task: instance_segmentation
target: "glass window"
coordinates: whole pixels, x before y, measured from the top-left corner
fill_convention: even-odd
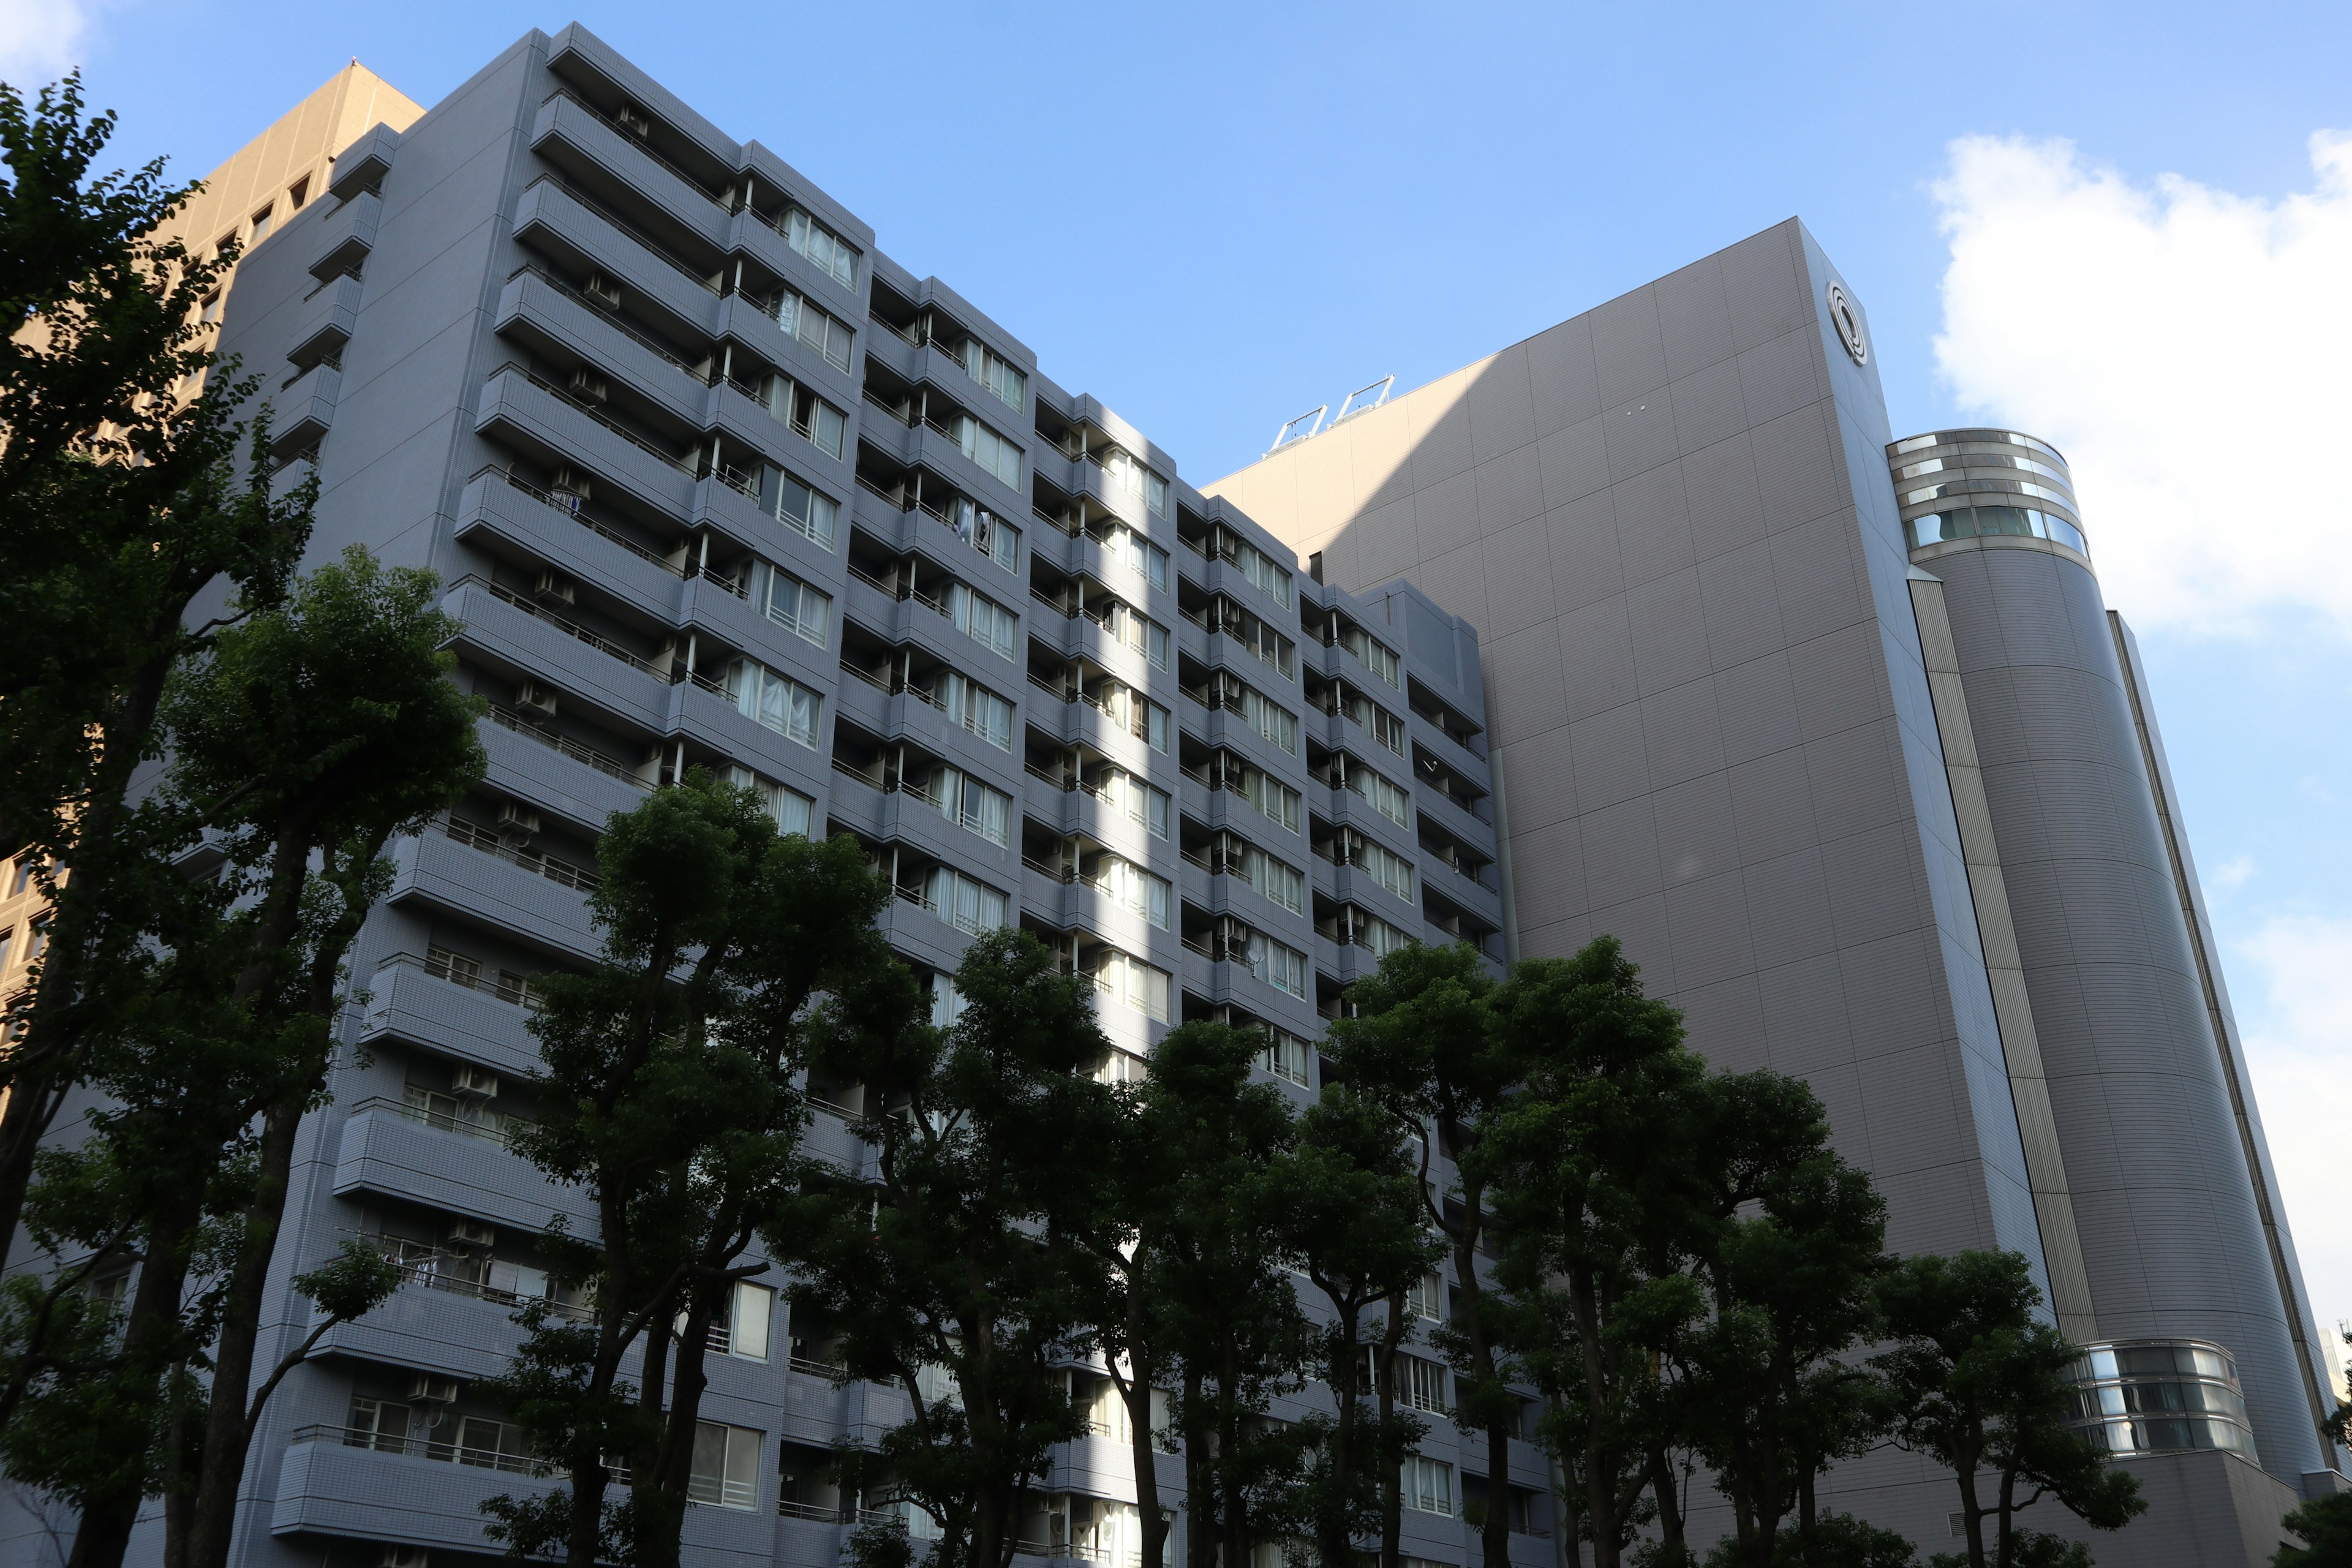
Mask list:
[[[1302,999],[1307,996],[1306,956],[1260,932],[1250,931],[1244,951],[1246,964],[1255,977],[1277,989]]]
[[[723,688],[740,713],[804,746],[815,747],[823,698],[814,691],[754,660],[738,658],[728,665]]]
[[[948,595],[949,613],[958,629],[1008,660],[1014,659],[1017,638],[1017,620],[1014,614],[961,584],[950,584]]]
[[[772,314],[785,331],[838,368],[847,370],[850,359],[851,330],[838,320],[810,303],[796,291],[787,288],[779,289],[771,308]]]
[[[953,721],[1001,750],[1010,752],[1013,712],[1013,703],[958,671],[943,670],[939,677],[934,694]]]
[[[735,1510],[750,1510],[756,1507],[761,1434],[756,1430],[700,1420],[698,1424],[690,1465],[688,1498],[695,1502]]]
[[[1148,581],[1156,588],[1165,589],[1169,584],[1167,552],[1145,539],[1140,532],[1122,523],[1113,523],[1101,542],[1106,555]]]
[[[251,221],[250,245],[258,245],[271,231],[274,226],[274,211],[272,206],[266,206],[253,215]]]
[[[1270,819],[1295,833],[1298,829],[1300,796],[1297,792],[1274,779],[1256,767],[1241,763],[1234,775],[1237,792]]]
[[[1251,689],[1244,687],[1242,690],[1241,709],[1245,720],[1260,736],[1287,753],[1297,755],[1298,749],[1298,722],[1296,715]]]
[[[958,929],[973,934],[1007,924],[1008,900],[1005,894],[971,879],[947,867],[936,867],[930,872],[924,886],[927,903],[939,917]]]
[[[840,237],[811,216],[807,212],[795,206],[788,209],[784,228],[791,247],[847,289],[856,287],[857,252]]]
[[[1354,843],[1352,857],[1355,864],[1369,874],[1378,884],[1409,904],[1414,900],[1414,872],[1411,864],[1376,842],[1359,837]]]
[[[1292,574],[1250,543],[1226,531],[1223,535],[1226,549],[1244,576],[1255,586],[1286,609],[1294,605]]]
[[[289,211],[299,210],[307,203],[310,181],[307,175],[295,181],[289,189],[288,205]]]
[[[1169,795],[1123,772],[1113,769],[1106,773],[1100,786],[1101,797],[1111,808],[1123,811],[1131,818],[1145,825],[1151,836],[1164,840],[1169,837],[1171,801]]]
[[[760,498],[761,509],[829,552],[835,548],[838,504],[772,465],[763,468]]]
[[[950,820],[1001,847],[1009,847],[1012,798],[953,766],[940,765],[932,769],[926,793],[928,805]]]
[[[809,837],[813,816],[813,800],[782,784],[767,779],[739,764],[728,763],[720,773],[721,781],[759,794],[770,815],[776,820],[779,833]]]
[[[829,596],[779,568],[765,566],[764,608],[769,619],[822,647],[828,639],[831,602]]]
[[[961,540],[1008,571],[1017,571],[1020,531],[967,498],[957,497],[951,501],[948,525]]]
[[[934,973],[931,976],[931,1026],[940,1028],[950,1027],[961,1018],[968,1003],[949,974]]]
[[[1393,689],[1401,689],[1401,661],[1395,653],[1367,635],[1360,627],[1349,624],[1343,626],[1339,641],[1372,672]]]
[[[1104,854],[1093,885],[1099,890],[1146,919],[1157,929],[1167,930],[1169,921],[1170,885],[1168,881],[1119,857]]]
[[[1171,1022],[1171,983],[1169,974],[1118,950],[1107,947],[1098,950],[1094,973],[1098,989],[1120,1003],[1159,1022]]]
[[[1360,764],[1349,760],[1346,786],[1358,794],[1383,816],[1401,826],[1411,826],[1409,797],[1404,789]]]
[[[1021,484],[1021,450],[1008,439],[971,416],[957,416],[954,427],[959,445],[964,455],[1007,486],[1017,490]]]
[[[1024,408],[1025,396],[1025,377],[1023,372],[974,340],[967,339],[962,347],[962,360],[966,373],[990,393],[1016,411]]]
[[[1307,1042],[1284,1031],[1268,1029],[1268,1047],[1258,1058],[1258,1066],[1276,1077],[1304,1088],[1308,1084],[1309,1048]]]
[[[2087,544],[2082,531],[2072,523],[2055,514],[2044,514],[2048,537],[2071,548],[2078,552],[2087,555]]]
[[[1417,1511],[1450,1517],[1455,1513],[1452,1465],[1414,1454],[1403,1459],[1401,1473],[1402,1506]]]
[[[804,387],[795,390],[793,424],[795,430],[829,456],[838,458],[844,455],[846,419],[843,413]]]
[[[742,1279],[735,1284],[726,1310],[725,1325],[727,1332],[726,1353],[737,1358],[764,1362],[769,1358],[770,1332],[775,1291],[771,1288]]]
[[[1305,913],[1305,888],[1303,873],[1251,845],[1244,845],[1238,855],[1230,859],[1228,866],[1269,900],[1295,913]]]

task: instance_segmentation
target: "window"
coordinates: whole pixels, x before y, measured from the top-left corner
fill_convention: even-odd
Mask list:
[[[953,500],[949,525],[962,541],[1009,572],[1018,570],[1020,531],[967,498],[958,498]]]
[[[774,1289],[748,1280],[740,1280],[734,1283],[730,1296],[723,1302],[719,1321],[713,1324],[710,1348],[739,1359],[764,1362],[769,1359]]]
[[[394,1452],[404,1452],[411,1409],[406,1405],[364,1397],[353,1398],[345,1439],[347,1446]]]
[[[1402,756],[1406,754],[1404,722],[1402,719],[1377,706],[1367,696],[1342,688],[1340,710],[1349,721],[1365,730],[1393,753]]]
[[[1286,679],[1293,674],[1295,644],[1264,620],[1221,595],[1213,602],[1210,629],[1235,639],[1260,659]]]
[[[1167,709],[1118,682],[1107,680],[1090,701],[1114,721],[1145,742],[1153,750],[1164,752],[1170,749],[1170,716]]]
[[[307,202],[310,181],[307,175],[292,183],[288,193],[288,206],[289,211],[299,211]]]
[[[274,224],[274,208],[267,205],[252,216],[249,245],[257,245],[270,233]]]
[[[952,766],[940,765],[932,769],[927,787],[928,804],[943,816],[1000,847],[1008,847],[1012,798]]]
[[[1411,823],[1409,797],[1405,789],[1349,758],[1346,763],[1346,786],[1361,796],[1384,816],[1402,826],[1409,826]]]
[[[1349,861],[1367,873],[1381,887],[1407,903],[1414,902],[1414,874],[1412,865],[1382,846],[1358,835],[1349,846]]]
[[[201,322],[207,324],[216,324],[222,320],[224,291],[216,290],[205,297],[202,302],[200,319]]]
[[[1408,1312],[1421,1319],[1434,1321],[1443,1321],[1444,1284],[1441,1275],[1433,1270],[1423,1278],[1405,1296],[1405,1308]]]
[[[1101,542],[1105,555],[1147,581],[1154,587],[1165,590],[1169,584],[1169,558],[1166,551],[1148,542],[1140,533],[1122,523],[1114,523]]]
[[[1301,999],[1307,996],[1306,963],[1305,955],[1254,931],[1248,934],[1244,950],[1244,962],[1254,975],[1274,987]]]
[[[803,745],[815,748],[823,698],[814,691],[754,660],[738,658],[728,665],[722,689],[742,714]]]
[[[15,938],[14,927],[5,930],[0,930],[0,971],[5,971],[10,958]]]
[[[1271,901],[1295,913],[1305,913],[1305,889],[1303,874],[1253,845],[1243,843],[1226,856],[1226,870],[1238,876]]]
[[[838,504],[775,467],[763,468],[760,499],[761,509],[829,552],[835,548]]]
[[[798,206],[788,208],[784,227],[787,239],[792,248],[847,289],[856,287],[857,251]]]
[[[795,386],[778,378],[779,384],[791,387],[791,424],[793,428],[830,457],[840,458],[845,454],[845,417],[843,413],[808,389]]]
[[[925,900],[939,918],[971,935],[1006,925],[1008,901],[1005,894],[977,882],[946,867],[933,868],[925,883]]]
[[[828,640],[831,602],[828,595],[780,569],[763,564],[763,607],[769,619],[822,647]]]
[[[1153,927],[1167,931],[1169,924],[1170,885],[1167,880],[1116,856],[1105,854],[1092,885],[1111,899],[1147,919]]]
[[[2088,546],[2079,528],[2057,513],[2027,508],[1982,506],[1974,508],[1953,508],[1911,520],[1907,525],[1912,549],[1944,541],[1985,536],[2024,536],[2048,538],[2086,555]]]
[[[813,819],[813,800],[783,785],[765,778],[739,764],[729,763],[720,771],[722,782],[758,793],[770,816],[775,819],[779,834],[810,836]]]
[[[1268,1029],[1268,1047],[1259,1055],[1258,1065],[1272,1075],[1301,1087],[1308,1086],[1308,1068],[1309,1048],[1307,1042],[1284,1031]]]
[[[743,1510],[753,1510],[757,1503],[757,1487],[762,1435],[758,1430],[698,1420],[692,1452],[688,1496],[695,1502]]]
[[[958,629],[1008,660],[1014,659],[1017,638],[1017,619],[1013,613],[961,584],[950,584],[947,597],[949,613]]]
[[[1102,465],[1113,486],[1144,501],[1151,516],[1166,516],[1167,482],[1121,448],[1111,445],[1102,449]]]
[[[1020,448],[989,426],[969,416],[956,416],[954,426],[957,441],[964,455],[1011,489],[1021,489],[1022,457]]]
[[[1401,1490],[1403,1506],[1413,1510],[1449,1517],[1455,1513],[1453,1466],[1414,1454],[1404,1458],[1401,1469]]]
[[[1244,578],[1285,609],[1294,605],[1292,574],[1251,544],[1228,531],[1221,531],[1225,550]]]
[[[1298,831],[1300,795],[1254,766],[1240,763],[1229,775],[1231,787],[1269,818],[1290,831]]]
[[[986,390],[1013,410],[1021,410],[1024,406],[1025,379],[1024,373],[975,340],[967,339],[962,346],[962,362],[967,374]]]
[[[931,976],[931,1024],[933,1027],[945,1028],[952,1026],[961,1016],[968,1003],[949,974],[935,973]]]
[[[1245,687],[1242,689],[1240,708],[1244,719],[1260,736],[1287,753],[1297,755],[1298,748],[1298,721],[1295,715],[1254,689]]]
[[[1171,795],[1124,772],[1114,769],[1106,773],[1099,787],[1100,797],[1111,809],[1124,811],[1131,819],[1143,824],[1153,837],[1165,840],[1169,836]]]
[[[847,370],[850,360],[852,331],[841,321],[810,303],[796,291],[788,288],[779,289],[772,306],[772,314],[783,330],[839,369]]]
[[[9,887],[10,897],[23,894],[32,880],[37,867],[37,858],[30,852],[18,857],[15,862]]]
[[[1142,653],[1152,667],[1163,670],[1169,668],[1172,642],[1168,629],[1154,623],[1119,600],[1106,600],[1099,625],[1115,639]]]
[[[934,694],[952,720],[1003,752],[1010,752],[1013,704],[958,671],[942,670],[935,685]]]
[[[1343,624],[1339,638],[1339,643],[1357,657],[1372,673],[1394,689],[1401,689],[1401,660],[1394,652],[1368,636],[1361,628],[1351,624]]]
[[[1097,989],[1123,1005],[1162,1023],[1171,1021],[1171,982],[1168,974],[1118,950],[1107,947],[1099,949],[1094,973]]]

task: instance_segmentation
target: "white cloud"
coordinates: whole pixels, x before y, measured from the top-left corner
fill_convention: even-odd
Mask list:
[[[2280,915],[2265,921],[2252,937],[2232,944],[2241,982],[2258,979],[2262,994],[2235,998],[2256,1096],[2315,1312],[2326,1332],[2341,1318],[2352,1318],[2352,1219],[2347,1219],[2347,1195],[2352,1195],[2352,1155],[2347,1155],[2347,1131],[2352,1129],[2352,919]]]
[[[85,37],[96,9],[93,0],[0,0],[0,76],[29,99],[43,86],[81,62]]]
[[[2210,873],[2206,879],[2209,884],[2225,889],[2233,889],[2244,884],[2256,874],[2257,865],[2251,856],[2242,854],[2223,861]]]
[[[1979,417],[2049,437],[2069,456],[2108,601],[2140,623],[2249,634],[2276,613],[2314,612],[2352,632],[2352,492],[2331,469],[2352,426],[2352,132],[2320,132],[2310,139],[2315,188],[2273,203],[2166,174],[2147,184],[2084,160],[2070,142],[1972,137],[1951,143],[1948,174],[1934,187],[1950,251],[1937,358],[1962,406]]]

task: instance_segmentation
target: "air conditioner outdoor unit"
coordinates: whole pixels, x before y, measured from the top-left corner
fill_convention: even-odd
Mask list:
[[[568,465],[562,465],[558,468],[549,488],[555,492],[578,497],[583,500],[592,495],[592,487],[588,477]]]
[[[453,1072],[453,1089],[457,1094],[495,1098],[499,1091],[499,1079],[496,1074],[470,1064],[459,1063],[455,1066]]]
[[[537,811],[512,802],[501,803],[498,815],[497,826],[501,837],[530,837],[541,832],[542,819]]]
[[[467,1219],[458,1219],[452,1222],[448,1230],[448,1239],[452,1244],[464,1246],[490,1247],[497,1243],[497,1228],[491,1225]]]
[[[422,1546],[406,1544],[384,1544],[380,1549],[376,1561],[376,1568],[430,1568],[427,1549]]]
[[[454,1378],[419,1373],[412,1379],[409,1389],[409,1397],[413,1402],[453,1404],[458,1396],[459,1382]]]
[[[557,711],[557,695],[553,689],[541,682],[526,680],[518,686],[515,702],[516,708],[551,719]]]
[[[584,291],[593,300],[607,308],[617,309],[621,303],[622,292],[620,284],[603,272],[597,271],[590,274],[583,286]]]
[[[605,378],[584,366],[574,368],[569,380],[569,389],[574,396],[600,404],[607,399],[610,385]]]
[[[632,106],[625,105],[616,111],[614,117],[619,127],[629,133],[641,139],[649,136],[651,126],[650,120],[645,113]]]
[[[575,584],[570,577],[552,570],[543,570],[539,574],[534,585],[534,596],[540,600],[569,606],[575,603]]]

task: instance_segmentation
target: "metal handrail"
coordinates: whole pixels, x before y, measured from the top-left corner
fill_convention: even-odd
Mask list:
[[[476,974],[468,974],[445,963],[436,963],[432,958],[397,952],[382,956],[376,962],[377,973],[390,967],[413,967],[420,970],[429,977],[447,982],[466,989],[486,992],[508,1003],[534,1010],[538,1005],[527,984],[519,989]]]
[[[494,476],[501,479],[511,488],[593,531],[617,546],[661,568],[667,574],[675,570],[665,557],[585,515],[580,505],[580,498],[541,489],[516,476],[509,469],[492,463],[476,471],[470,479]]]
[[[509,847],[491,830],[455,816],[446,819],[443,829],[448,837],[578,891],[594,891],[601,884],[601,879],[594,873],[544,854]]]
[[[724,297],[724,290],[669,254],[664,243],[577,189],[560,174],[543,174],[527,184],[525,192],[543,183],[553,187],[646,248],[657,260],[692,281],[698,287],[716,297]]]
[[[581,99],[567,89],[558,88],[542,100],[542,106],[558,99],[569,100],[595,120],[622,137],[647,158],[687,185],[693,192],[724,214],[731,214],[731,209],[717,195],[704,188],[698,178],[652,148],[648,142],[621,124],[596,106]]]
[[[298,1428],[289,1438],[289,1445],[331,1442],[373,1451],[402,1454],[499,1470],[508,1473],[532,1476],[552,1473],[550,1462],[541,1457],[508,1454],[499,1451],[462,1447],[454,1442],[437,1442],[428,1438],[396,1436],[365,1429],[322,1422]]]
[[[386,1097],[373,1097],[353,1103],[350,1108],[352,1113],[372,1112],[394,1115],[438,1131],[453,1132],[502,1147],[511,1147],[509,1134],[500,1127],[468,1121],[465,1119]],[[507,1118],[515,1121],[527,1120],[520,1118]]]
[[[581,763],[634,788],[648,791],[649,787],[624,764],[589,747],[542,726],[505,707],[492,703],[487,715],[491,722]]]
[[[509,360],[492,370],[489,380],[510,370],[672,468],[693,477],[696,470],[691,464],[663,450],[648,437],[640,434],[520,362]]]
[[[698,371],[668,346],[626,321],[606,302],[598,300],[534,264],[525,263],[509,275],[508,282],[525,275],[532,276],[587,309],[645,348],[692,377],[701,379]]]
[[[675,676],[599,634],[542,607],[517,591],[478,575],[469,574],[450,584],[453,589],[471,584],[478,585],[497,598],[601,651],[665,683],[675,683]]]

